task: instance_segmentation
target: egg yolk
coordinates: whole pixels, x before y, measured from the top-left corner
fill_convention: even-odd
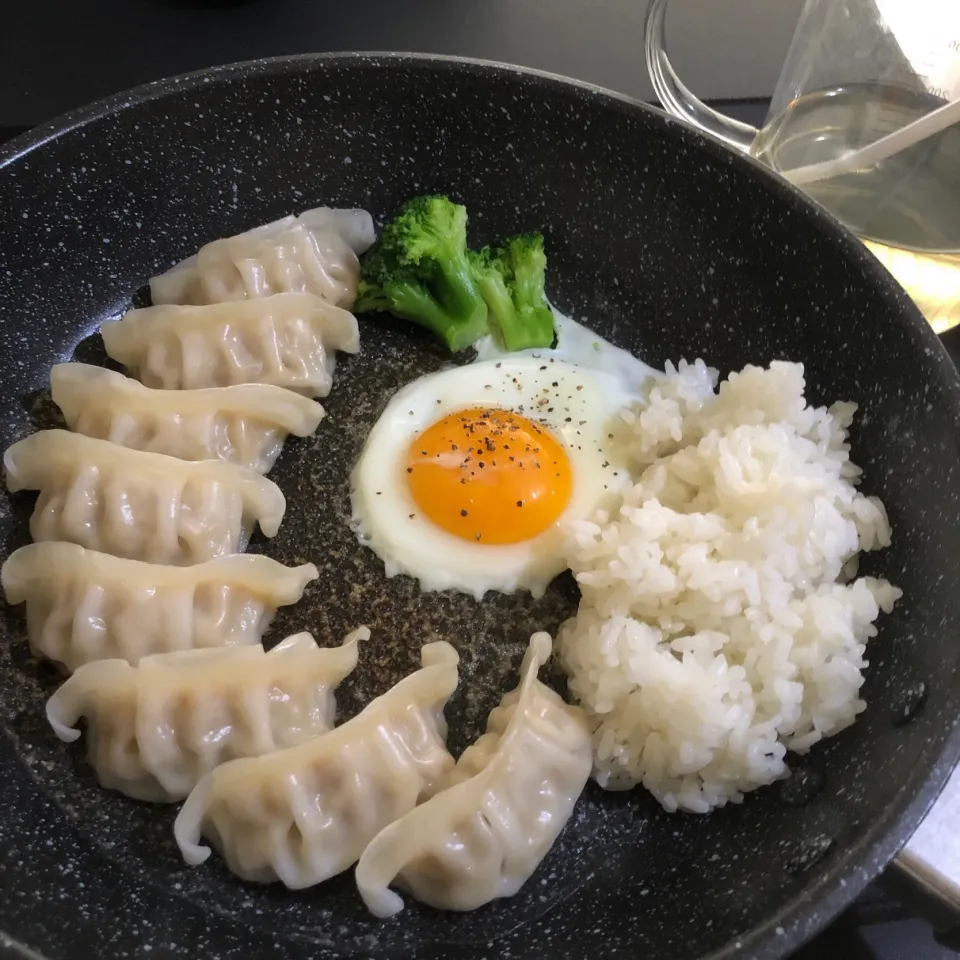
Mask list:
[[[557,522],[569,502],[572,488],[572,473],[569,459],[561,444],[542,425],[509,410],[476,408],[455,412],[436,422],[412,441],[406,461],[406,478],[416,506],[433,523],[455,536],[484,544],[512,544],[532,539]]]

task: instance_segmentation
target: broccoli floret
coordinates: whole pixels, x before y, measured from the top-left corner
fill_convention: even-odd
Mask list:
[[[525,234],[513,238],[494,249],[487,247],[471,255],[471,265],[481,293],[490,311],[490,323],[496,330],[505,348],[510,351],[551,346],[554,338],[554,317],[545,299],[544,282],[546,262],[542,234]]]
[[[383,230],[380,241],[363,257],[356,312],[383,311],[422,325],[442,338],[453,353],[463,350],[487,333],[487,308],[470,268],[466,244],[466,209],[441,196],[421,196],[408,201]]]

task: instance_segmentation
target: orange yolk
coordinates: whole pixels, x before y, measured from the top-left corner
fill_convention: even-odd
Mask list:
[[[483,544],[512,544],[532,539],[553,525],[560,518],[570,499],[572,487],[572,468],[563,447],[544,427],[523,416],[507,410],[475,408],[452,413],[423,431],[409,446],[405,475],[412,495],[421,513],[442,529],[461,538]]]

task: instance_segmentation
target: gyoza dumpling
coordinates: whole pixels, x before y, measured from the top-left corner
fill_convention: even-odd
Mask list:
[[[410,891],[417,899],[439,909],[472,910],[496,898],[513,896],[533,873],[568,820],[592,769],[591,735],[582,711],[569,705],[536,678],[540,667],[550,657],[551,643],[547,633],[534,634],[521,668],[521,682],[490,714],[486,733],[467,749],[433,798],[388,826],[372,840],[360,858],[356,872],[358,888],[369,910],[380,918],[402,910],[402,899],[388,887],[392,882]]]
[[[288,434],[304,437],[314,433],[325,412],[320,404],[292,391],[265,384],[247,384],[199,390],[155,390],[109,369],[80,363],[55,364],[51,371],[51,395],[72,430],[134,449],[160,453],[190,461],[220,459],[264,473],[271,469]]]
[[[458,655],[450,644],[440,641],[422,647],[422,669],[406,677],[350,721],[309,743],[268,756],[225,764],[208,775],[189,796],[175,822],[175,838],[187,863],[196,865],[208,859],[210,848],[199,843],[202,834],[221,850],[231,871],[244,879],[259,882],[282,881],[288,888],[305,888],[340,873],[357,860],[367,843],[386,825],[406,813],[431,792],[454,763],[445,746],[446,726],[442,709],[458,683]]]
[[[182,650],[259,644],[278,607],[298,602],[307,584],[319,576],[313,563],[290,568],[264,555],[233,554],[188,567],[157,565],[119,558],[60,541],[30,544],[16,551],[3,563],[0,578],[8,605],[26,602],[27,630],[32,654],[55,661],[70,673],[89,661],[120,658],[136,666],[144,656]]]
[[[36,541],[64,540],[120,557],[177,565],[195,563],[236,552],[257,523],[268,538],[276,534],[285,512],[285,497],[275,484],[251,470],[221,461],[188,462],[159,454],[131,450],[119,445],[62,430],[42,430],[10,446],[4,456],[9,491],[41,490],[29,525],[32,536]]]
[[[185,651],[144,658],[137,668],[122,660],[97,661],[81,667],[49,698],[45,712],[59,738],[70,743],[81,735],[74,727],[80,716],[87,719],[88,758],[102,786],[145,801],[170,802],[184,798],[204,775],[221,764],[239,757],[258,756],[312,740],[332,727],[335,713],[334,689],[357,665],[357,639],[368,639],[369,631],[364,626],[348,636],[340,648],[318,648],[309,632],[291,636],[266,654],[260,646]]]
[[[244,383],[265,383],[320,397],[329,394],[338,350],[350,353],[359,352],[359,332],[355,316],[310,294],[280,294],[265,299],[205,306],[160,306],[130,310],[122,320],[103,323],[101,331],[107,353],[147,386],[173,390],[221,387]]]
[[[358,256],[371,246],[375,238],[372,218],[365,210],[338,210],[321,207],[263,225],[241,234],[207,243],[193,256],[149,282],[153,304],[206,304],[262,297],[284,292],[312,293],[332,303],[349,308],[355,299],[359,270]]]

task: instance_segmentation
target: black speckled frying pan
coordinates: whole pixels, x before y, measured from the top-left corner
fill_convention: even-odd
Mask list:
[[[64,358],[103,359],[97,325],[123,309],[147,279],[204,242],[319,203],[364,206],[380,218],[412,193],[446,191],[468,205],[475,242],[526,228],[546,228],[550,252],[549,293],[559,306],[650,363],[700,356],[723,371],[782,357],[805,362],[813,400],[854,399],[863,406],[853,443],[867,490],[884,498],[894,527],[894,546],[866,565],[902,586],[905,598],[871,643],[866,712],[853,727],[797,762],[804,774],[706,817],[666,814],[642,791],[612,796],[589,786],[559,843],[519,896],[466,915],[444,915],[413,905],[386,923],[365,914],[350,874],[303,893],[240,884],[213,858],[199,869],[184,866],[171,839],[174,810],[136,803],[98,789],[78,747],[65,747],[47,729],[41,709],[54,677],[28,657],[23,620],[12,610],[0,622],[0,929],[46,959],[329,960],[333,958],[646,958],[650,960],[783,957],[830,919],[886,864],[928,809],[960,752],[957,630],[960,625],[960,383],[940,344],[892,281],[848,234],[772,175],[642,106],[593,88],[511,68],[453,60],[344,56],[256,62],[160,83],[83,110],[15,142],[0,154],[0,441],[5,445],[52,420],[47,388],[49,367]],[[433,342],[407,325],[371,323],[363,328],[363,353],[343,363],[317,437],[289,442],[272,474],[289,498],[288,517],[275,541],[252,545],[288,563],[307,556],[322,570],[302,604],[284,611],[270,637],[307,627],[327,644],[361,621],[374,632],[342,702],[348,714],[414,666],[422,642],[443,637],[458,646],[463,664],[461,688],[449,711],[455,751],[476,735],[514,672],[531,631],[555,628],[575,607],[576,587],[561,577],[543,599],[422,595],[408,579],[384,580],[379,561],[348,530],[347,474],[367,431],[398,386],[449,361]],[[0,518],[5,551],[25,541],[29,501],[1,497]]]

